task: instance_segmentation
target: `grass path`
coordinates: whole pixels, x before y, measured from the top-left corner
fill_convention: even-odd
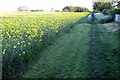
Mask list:
[[[88,24],[78,24],[71,29],[70,28],[70,32],[66,33],[65,34],[61,36],[51,45],[45,49],[40,53],[39,52],[38,58],[34,61],[30,63],[28,70],[23,76],[25,78],[117,78],[120,76],[120,72],[118,68],[120,67],[119,64],[120,64],[119,53],[118,44],[119,46],[118,39],[119,41],[118,33],[116,32],[108,32],[105,28],[103,24],[98,24],[94,25]]]
[[[89,34],[91,26],[90,24],[78,24],[73,28],[71,29],[69,33],[67,33],[60,37],[58,41],[57,41],[52,45],[50,46],[40,53],[41,54],[43,54],[40,56],[38,61],[34,62],[34,64],[30,65],[29,68],[28,72],[24,74],[24,77],[29,78],[44,78],[51,77],[62,78],[60,77],[69,78],[74,78],[78,77],[83,78],[89,77],[91,71],[89,65],[90,65],[88,52],[89,48],[89,41],[90,37]]]
[[[100,32],[98,31],[101,31],[97,25],[95,23],[93,26],[92,24],[91,31],[91,35],[90,48],[89,52],[91,55],[90,54],[91,58],[91,66],[92,64],[91,68],[92,70],[91,77],[96,78],[105,78],[105,73],[106,73],[105,69],[103,65],[106,65],[102,63],[104,62],[100,60],[102,60],[103,59],[99,56],[104,54],[98,54],[104,51],[102,51],[103,49],[98,48],[101,46],[98,44],[102,44],[102,42],[100,40]]]
[[[102,25],[104,24],[96,24],[92,26],[91,39],[91,45],[90,49],[91,59],[92,68],[91,66],[92,71],[92,75],[90,75],[94,78],[118,78],[120,76],[119,72],[120,74],[119,67],[120,62],[119,55],[119,49],[118,44],[119,46],[118,40],[119,40],[118,36],[118,32],[109,32],[104,28],[106,27]]]

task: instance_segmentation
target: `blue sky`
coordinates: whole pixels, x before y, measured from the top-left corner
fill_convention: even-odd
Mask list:
[[[45,9],[43,10],[48,11],[52,8],[53,8],[57,9],[62,10],[63,7],[68,6],[77,6],[86,7],[90,9],[91,11],[92,9],[92,0],[1,0],[0,3],[0,11],[17,11],[17,8],[20,6],[27,6],[31,9]]]

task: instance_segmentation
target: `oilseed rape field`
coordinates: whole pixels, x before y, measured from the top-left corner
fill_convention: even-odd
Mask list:
[[[0,24],[2,33],[1,37],[2,45],[2,59],[3,73],[3,77],[9,76],[13,74],[17,74],[16,70],[20,71],[18,70],[24,69],[23,67],[28,64],[33,55],[36,55],[36,51],[39,50],[41,50],[49,45],[57,39],[57,37],[63,34],[63,32],[67,32],[69,28],[73,27],[79,20],[83,18],[89,14],[89,12],[75,13],[37,13],[26,13],[16,12],[14,13],[8,13],[2,14],[1,12],[0,18],[1,16]]]

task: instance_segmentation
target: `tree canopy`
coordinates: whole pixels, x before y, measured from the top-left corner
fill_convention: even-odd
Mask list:
[[[120,1],[116,0],[114,2],[113,0],[112,6],[115,8],[120,8]]]
[[[97,12],[103,12],[112,8],[111,3],[112,2],[95,2],[93,6],[94,11]]]
[[[26,6],[20,6],[18,9],[18,11],[29,11],[29,8]]]
[[[90,10],[88,8],[84,7],[79,7],[75,6],[77,7],[71,6],[67,6],[63,8],[63,12],[89,12]]]
[[[44,10],[40,9],[42,10],[37,9],[39,10],[29,10],[32,12],[44,12]]]

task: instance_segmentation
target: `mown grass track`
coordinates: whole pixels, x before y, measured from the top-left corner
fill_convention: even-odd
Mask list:
[[[71,29],[69,33],[67,33],[59,38],[59,40],[57,41],[52,45],[43,51],[44,52],[40,53],[44,55],[40,56],[38,61],[33,64],[29,66],[29,68],[28,72],[24,74],[24,77],[29,78],[46,78],[50,77],[59,78],[63,77],[64,78],[75,78],[79,77],[80,78],[84,78],[88,77],[89,79],[90,72],[90,70],[91,72],[89,64],[90,65],[88,52],[89,48],[89,43],[90,35],[89,37],[90,28],[90,24],[78,24],[72,29]]]
[[[90,42],[91,46],[90,48],[91,60],[91,65],[92,63],[91,67],[92,71],[91,77],[94,78],[119,78],[120,74],[118,73],[120,73],[119,68],[120,61],[118,55],[119,57],[119,49],[118,44],[119,46],[118,39],[119,41],[118,32],[108,32],[102,24],[95,24],[92,26],[91,37],[91,44]]]
[[[28,71],[22,76],[25,78],[68,78],[119,78],[119,57],[118,42],[117,42],[119,38],[117,32],[107,32],[107,31],[102,24],[90,25],[92,24],[77,24],[77,25],[73,27],[70,31],[70,32],[64,34],[63,36],[59,37],[59,39],[50,46],[41,52],[42,55],[38,57],[38,58],[35,62],[33,61],[29,67]]]

